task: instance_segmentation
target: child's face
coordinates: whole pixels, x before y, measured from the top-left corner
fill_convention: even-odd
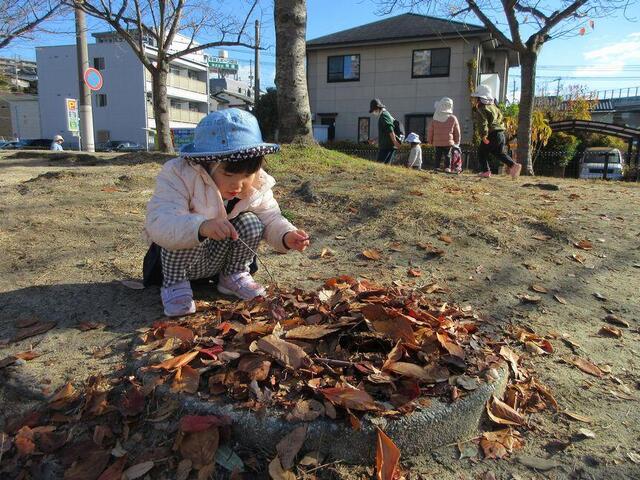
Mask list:
[[[255,174],[243,173],[229,173],[225,171],[224,163],[215,169],[211,175],[224,200],[230,200],[237,196],[243,189],[246,185],[251,183]]]

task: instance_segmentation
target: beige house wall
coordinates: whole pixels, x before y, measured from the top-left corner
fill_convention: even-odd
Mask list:
[[[445,41],[422,41],[409,43],[331,48],[308,51],[308,86],[314,123],[321,123],[319,114],[336,113],[335,140],[358,141],[358,117],[370,117],[370,138],[377,138],[377,119],[367,112],[371,98],[380,98],[392,115],[406,124],[405,116],[412,114],[433,114],[435,102],[444,96],[452,97],[454,104],[454,111],[460,122],[463,142],[468,142],[472,135],[472,123],[468,84],[468,63],[476,54],[478,41],[474,39],[457,39]],[[413,49],[451,48],[449,77],[411,78]],[[360,54],[360,81],[327,83],[327,56]],[[502,73],[507,74],[503,66]],[[501,62],[506,62],[505,55]]]

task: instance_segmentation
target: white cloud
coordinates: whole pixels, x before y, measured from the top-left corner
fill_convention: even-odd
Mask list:
[[[576,69],[572,75],[581,76],[615,77],[624,72],[625,64],[640,61],[640,32],[635,32],[626,36],[622,41],[610,44],[600,48],[583,53],[584,60],[590,64],[590,66]]]

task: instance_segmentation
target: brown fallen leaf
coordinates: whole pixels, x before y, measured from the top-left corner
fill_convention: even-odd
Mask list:
[[[548,235],[542,234],[535,234],[531,236],[533,237],[531,238],[541,241],[547,241],[551,239],[552,237]]]
[[[394,242],[388,245],[389,250],[397,252],[401,252],[405,250],[405,246],[403,243],[399,242]]]
[[[56,410],[61,410],[67,407],[67,406],[78,398],[78,394],[72,384],[68,382],[57,390],[55,394],[49,399],[49,408]]]
[[[308,365],[312,362],[302,348],[295,344],[284,341],[272,334],[261,338],[257,340],[257,347],[262,351],[270,355],[279,363],[286,367],[296,369]]]
[[[456,357],[463,359],[465,358],[465,353],[462,347],[453,341],[449,335],[445,332],[441,333],[436,334],[437,339],[441,346],[447,350],[450,354]]]
[[[181,367],[189,363],[198,356],[199,351],[194,350],[175,357],[173,357],[164,361],[159,364],[151,366],[150,369],[156,369],[173,370]]]
[[[435,246],[430,243],[422,243],[422,242],[417,244],[418,247],[426,251],[430,254],[438,256],[444,256],[446,252],[442,249]]]
[[[534,284],[530,286],[531,290],[536,292],[539,293],[548,293],[548,289],[541,285],[537,284]]]
[[[486,410],[490,419],[496,423],[506,425],[522,425],[525,423],[525,419],[521,414],[511,407],[494,396],[487,402]]]
[[[524,379],[524,375],[518,368],[518,364],[520,357],[512,350],[505,346],[502,346],[499,353],[504,359],[508,361],[514,374],[515,380],[520,380]]]
[[[135,416],[143,412],[145,408],[145,398],[141,388],[136,385],[130,385],[122,397],[118,407],[120,412],[124,416]]]
[[[565,410],[562,413],[572,419],[575,420],[586,423],[590,423],[593,421],[590,417]]]
[[[238,371],[247,373],[250,380],[262,381],[268,378],[271,365],[271,361],[265,355],[255,354],[245,354],[240,359],[238,366]]]
[[[586,360],[579,357],[576,357],[570,360],[570,364],[571,363],[584,372],[589,374],[600,378],[600,377],[604,376],[604,372],[596,365]]]
[[[277,453],[282,467],[286,470],[290,470],[294,465],[295,458],[303,445],[307,434],[307,425],[301,425],[290,432],[284,437],[280,441],[276,446]]]
[[[111,456],[110,452],[106,450],[97,449],[82,452],[82,453],[64,473],[64,480],[87,480],[96,478],[99,472],[103,472],[105,469],[109,461]]]
[[[615,327],[607,325],[603,326],[602,326],[598,333],[602,336],[610,337],[615,338],[619,338],[623,335],[621,330]]]
[[[584,250],[592,250],[593,248],[593,244],[589,241],[585,239],[579,241],[574,243],[574,247]]]
[[[126,469],[123,473],[123,478],[127,480],[134,480],[142,477],[151,470],[154,466],[154,461],[147,461],[145,462],[136,464]]]
[[[127,461],[127,457],[126,455],[119,458],[112,464],[99,476],[97,480],[121,480],[125,465]]]
[[[519,432],[510,428],[506,428],[498,431],[484,432],[480,441],[480,444],[486,459],[500,459],[505,457],[510,453],[522,447],[524,443]]]
[[[605,302],[607,301],[607,297],[602,294],[598,292],[595,292],[593,295],[595,298],[601,301]]]
[[[574,260],[579,263],[584,264],[587,258],[579,254],[572,254],[571,257]]]
[[[301,325],[303,326],[296,327],[286,332],[286,338],[316,340],[339,330],[339,328],[332,327],[331,325]]]
[[[453,243],[453,238],[450,236],[446,234],[443,234],[438,237],[438,239],[447,244],[449,244]]]
[[[270,463],[268,469],[269,475],[271,478],[271,480],[296,480],[296,475],[292,472],[284,469],[281,464],[280,460],[277,455]]]
[[[219,433],[217,427],[213,427],[206,430],[192,432],[185,434],[179,448],[183,458],[191,460],[194,469],[199,469],[213,462],[219,443]]]
[[[360,389],[349,387],[332,387],[330,388],[319,389],[319,392],[328,400],[337,405],[339,405],[345,408],[362,411],[376,411],[380,410],[380,406],[375,401],[366,391]]]
[[[630,324],[626,321],[620,318],[613,314],[609,314],[605,316],[604,320],[608,323],[621,327],[625,328],[629,328]]]
[[[549,353],[539,346],[539,345],[532,341],[526,341],[524,345],[527,352],[537,355],[543,355]]]
[[[11,341],[16,342],[41,334],[45,333],[50,330],[56,326],[57,322],[52,321],[50,322],[40,322],[33,324],[28,327],[19,329]]]
[[[415,364],[406,362],[393,362],[385,366],[385,369],[399,375],[429,383],[435,383],[448,380],[450,373],[446,367],[440,367],[436,366],[429,368],[425,368]]]
[[[379,428],[377,428],[376,457],[376,480],[394,480],[398,471],[398,467],[400,456],[400,451],[391,439]]]
[[[554,294],[553,297],[557,302],[561,304],[565,304],[567,303],[565,299],[562,297],[556,294]]]
[[[197,393],[200,379],[200,374],[198,370],[193,368],[188,365],[184,365],[176,370],[173,382],[171,386],[171,392],[178,393],[184,392],[193,394]]]
[[[181,418],[179,423],[180,431],[184,433],[189,433],[200,432],[211,429],[213,427],[231,426],[231,419],[225,416],[207,415],[186,415]]]
[[[292,411],[286,415],[286,420],[292,422],[307,422],[312,421],[325,414],[325,408],[323,404],[316,400],[310,399],[299,399],[297,402]]]
[[[523,294],[519,296],[520,300],[524,303],[531,303],[533,304],[538,303],[543,299],[539,296],[537,295],[533,295]]]
[[[322,249],[320,254],[319,257],[322,258],[327,258],[332,257],[334,256],[334,252],[330,249],[325,247],[325,248]]]
[[[380,260],[381,258],[381,252],[375,249],[366,249],[362,252],[362,256],[370,260]]]
[[[195,337],[194,333],[191,329],[177,325],[170,325],[165,329],[164,334],[164,338],[176,338],[183,342],[189,343],[194,341]]]
[[[407,274],[411,277],[419,277],[423,274],[422,273],[419,269],[415,268],[409,268]]]

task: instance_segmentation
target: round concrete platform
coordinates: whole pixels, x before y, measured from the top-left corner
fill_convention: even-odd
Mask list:
[[[307,437],[303,448],[304,452],[318,450],[327,456],[352,464],[370,464],[375,457],[376,445],[376,427],[383,429],[401,451],[404,458],[418,456],[435,448],[467,439],[475,435],[485,411],[485,404],[494,394],[501,398],[507,385],[508,369],[504,367],[498,370],[498,379],[491,384],[485,383],[462,398],[450,403],[434,400],[430,406],[400,417],[391,419],[366,414],[361,418],[361,430],[355,430],[343,421],[337,421],[322,417],[308,423]],[[277,443],[299,424],[284,420],[282,410],[271,409],[260,414],[244,409],[235,409],[233,404],[222,404],[201,400],[194,396],[171,394],[165,386],[157,392],[179,399],[185,412],[192,414],[226,415],[232,419],[232,440],[248,448],[274,448]]]

